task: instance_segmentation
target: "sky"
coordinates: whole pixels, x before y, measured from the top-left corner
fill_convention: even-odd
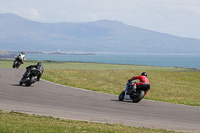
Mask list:
[[[104,19],[118,21],[130,25],[135,26],[146,29],[178,36],[182,37],[186,37],[200,39],[200,0],[0,0],[0,13],[13,13],[22,17],[35,21],[48,23],[63,22],[90,22]]]

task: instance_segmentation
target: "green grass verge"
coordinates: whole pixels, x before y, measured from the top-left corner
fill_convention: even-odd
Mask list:
[[[200,86],[199,82],[200,76],[200,70],[198,69],[175,68],[163,67],[142,66],[132,65],[120,65],[110,64],[88,63],[64,62],[53,62],[43,61],[43,63],[45,70],[42,78],[46,80],[61,84],[90,90],[103,92],[113,94],[119,94],[123,90],[128,79],[135,75],[140,75],[141,72],[146,71],[150,80],[151,88],[146,97],[144,98],[148,99],[167,102],[181,104],[196,106],[200,106],[200,96],[199,98],[200,90]],[[0,61],[0,67],[12,67],[12,61]],[[24,68],[29,65],[38,63],[35,61],[27,61],[19,68]]]
[[[16,112],[9,112],[1,111],[0,109],[0,133],[33,133],[31,132],[38,133],[80,133],[84,132],[89,133],[142,133],[177,133],[179,132],[160,129],[140,128],[133,127],[120,125],[118,124],[105,124],[89,122],[79,121],[69,120],[56,118],[49,116],[50,117],[46,116],[33,115]]]

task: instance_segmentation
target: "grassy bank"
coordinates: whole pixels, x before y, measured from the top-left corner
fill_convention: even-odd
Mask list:
[[[56,118],[44,116],[32,115],[25,114],[17,112],[9,112],[1,111],[0,109],[0,133],[25,133],[29,132],[40,133],[77,133],[81,132],[96,133],[136,133],[140,132],[145,133],[177,133],[179,132],[165,130],[163,129],[159,129],[139,128],[126,126],[115,124],[106,124],[87,122],[79,121],[67,120]]]
[[[135,75],[140,75],[141,72],[145,71],[148,73],[148,77],[150,81],[151,86],[151,90],[150,90],[145,98],[148,99],[167,102],[196,106],[200,106],[200,99],[199,95],[200,91],[200,83],[199,85],[200,77],[200,70],[198,69],[175,68],[159,67],[146,66],[126,65],[105,64],[91,63],[86,63],[64,62],[49,62],[45,61],[47,62],[42,62],[44,66],[45,70],[42,78],[46,80],[54,82],[65,85],[97,91],[114,94],[119,94],[123,90],[128,79]],[[0,61],[0,67],[12,67],[12,61]],[[38,63],[33,61],[27,61],[19,68],[24,68],[29,65]]]

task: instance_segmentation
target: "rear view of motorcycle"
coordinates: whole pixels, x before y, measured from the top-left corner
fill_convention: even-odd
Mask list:
[[[19,68],[19,66],[23,63],[18,59],[16,57],[13,63],[13,68]]]
[[[22,52],[17,56],[16,57],[13,64],[13,68],[18,68],[22,63],[23,65],[23,63],[25,60],[25,56],[24,52]]]
[[[40,73],[40,71],[36,69],[27,69],[19,83],[19,85],[23,85],[24,84],[26,86],[30,86],[30,85],[35,83],[35,82],[39,80],[37,78]]]
[[[127,89],[122,92],[119,96],[119,98],[118,96],[119,101],[123,101],[124,99],[127,100],[132,100],[132,102],[137,103],[141,101],[146,94],[150,88],[150,85],[148,84],[143,84],[139,86],[136,86],[136,81],[129,82],[129,80],[126,85],[126,87]],[[136,87],[135,89],[132,87]]]

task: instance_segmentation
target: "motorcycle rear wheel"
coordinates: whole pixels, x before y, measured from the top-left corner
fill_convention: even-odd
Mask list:
[[[29,78],[31,79],[26,83],[25,84],[26,86],[30,86],[33,82],[34,81],[34,77],[33,76]]]
[[[132,102],[136,103],[140,102],[143,98],[145,94],[146,93],[142,90],[137,91],[138,95],[136,96],[131,95]]]

